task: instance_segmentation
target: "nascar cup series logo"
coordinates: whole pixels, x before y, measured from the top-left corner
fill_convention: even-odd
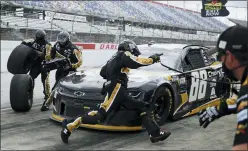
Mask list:
[[[201,16],[204,17],[211,17],[224,16],[228,16],[229,14],[229,12],[224,5],[227,3],[227,0],[202,0],[202,6],[203,6],[201,10]]]

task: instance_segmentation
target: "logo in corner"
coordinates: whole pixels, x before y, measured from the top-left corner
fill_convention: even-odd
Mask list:
[[[202,0],[202,4],[201,15],[203,17],[214,17],[223,16],[227,16],[231,13],[226,9],[225,5],[227,2],[227,0]]]

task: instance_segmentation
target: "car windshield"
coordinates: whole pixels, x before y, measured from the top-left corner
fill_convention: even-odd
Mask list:
[[[145,48],[140,48],[140,50],[142,54],[140,57],[148,57],[156,53],[163,53],[163,54],[160,58],[162,63],[165,65],[175,69],[178,69],[178,66],[180,62],[180,58],[182,50],[183,49],[176,48],[178,49],[172,49],[156,48],[152,48],[149,47]],[[149,66],[142,67],[138,69],[145,70],[168,70],[168,69],[164,67],[159,63],[156,63]]]

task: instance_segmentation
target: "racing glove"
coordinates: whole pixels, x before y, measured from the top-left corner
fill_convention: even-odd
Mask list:
[[[204,126],[202,127],[205,128],[212,122],[216,119],[217,119],[223,116],[231,114],[236,112],[235,110],[235,106],[236,100],[235,98],[231,98],[225,99],[221,98],[220,100],[220,104],[217,106],[209,107],[203,110],[198,113],[200,126]]]
[[[216,119],[219,119],[217,118],[221,117],[219,112],[218,111],[216,106],[211,106],[213,107],[209,107],[199,112],[198,117],[199,115],[199,120],[200,126],[203,126],[203,128],[206,128],[210,123]]]
[[[156,63],[160,61],[160,55],[156,54],[152,55],[148,58],[152,58],[153,59],[153,63]]]

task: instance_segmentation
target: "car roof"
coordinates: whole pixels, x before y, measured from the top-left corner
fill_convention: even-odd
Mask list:
[[[188,45],[186,44],[153,44],[150,46],[147,45],[149,44],[141,44],[143,45],[138,45],[139,48],[149,48],[147,47],[153,48],[157,48],[169,50],[178,49],[182,49],[186,46]]]

